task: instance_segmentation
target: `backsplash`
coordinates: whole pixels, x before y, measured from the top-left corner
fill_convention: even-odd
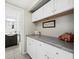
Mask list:
[[[63,33],[68,32],[74,33],[74,14],[70,14],[70,15],[63,16],[55,19],[56,21],[56,27],[54,28],[43,28],[42,26],[42,22],[36,23],[36,30],[41,31],[42,35],[52,36],[57,37]]]

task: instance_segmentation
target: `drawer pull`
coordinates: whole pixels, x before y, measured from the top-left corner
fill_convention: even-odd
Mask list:
[[[60,53],[56,52],[56,56],[57,55]]]
[[[47,56],[46,54],[45,56]]]
[[[47,58],[48,59],[49,59],[49,56],[45,55]]]

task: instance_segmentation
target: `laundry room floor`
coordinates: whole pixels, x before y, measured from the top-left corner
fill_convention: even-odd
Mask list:
[[[22,55],[20,52],[19,46],[13,46],[11,47],[5,48],[5,59],[32,59],[26,54],[27,55]]]

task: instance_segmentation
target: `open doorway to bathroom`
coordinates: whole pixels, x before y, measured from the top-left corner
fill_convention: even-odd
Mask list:
[[[16,18],[6,18],[5,23],[5,46],[6,48],[20,44],[19,43],[19,39],[20,39],[18,34],[17,33],[17,23]]]
[[[24,41],[25,43],[24,38],[24,10],[20,8],[15,6],[8,3],[5,3],[5,48],[6,46],[5,51],[5,58],[8,59],[15,59],[16,55],[21,56],[21,53],[22,55],[25,51],[24,48],[25,50],[25,46],[23,45],[25,45]],[[19,59],[21,58],[19,57],[17,58],[16,59]]]

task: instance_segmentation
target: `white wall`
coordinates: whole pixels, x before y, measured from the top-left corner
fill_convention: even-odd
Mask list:
[[[70,15],[68,15],[60,17],[55,19],[56,21],[56,27],[54,28],[42,28],[42,21],[41,23],[37,23],[36,25],[37,29],[38,30],[42,32],[42,35],[52,36],[57,37],[63,33],[68,32],[74,33],[74,15],[72,14]]]
[[[25,17],[24,23],[24,27],[25,35],[27,35],[34,31],[35,29],[35,25],[36,24],[32,23],[32,14],[26,10],[25,9],[24,15],[25,15],[24,19]]]
[[[35,30],[35,24],[32,23],[32,14],[26,10],[25,9],[24,16],[25,20],[24,21],[24,30],[25,40],[26,40],[26,35],[30,34],[31,33]],[[26,43],[25,45],[25,52],[26,50]],[[25,41],[25,42],[26,42],[26,41]]]

